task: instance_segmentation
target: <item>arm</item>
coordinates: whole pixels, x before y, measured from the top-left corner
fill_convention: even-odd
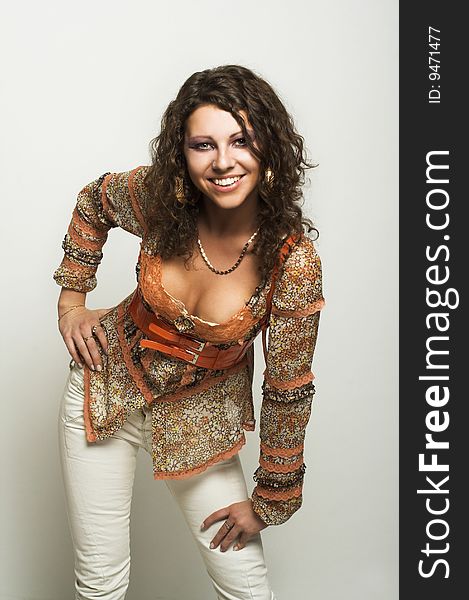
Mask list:
[[[139,167],[131,171],[113,174],[107,173],[88,184],[80,191],[68,230],[63,242],[64,256],[60,265],[53,275],[54,279],[62,288],[58,303],[59,329],[69,352],[75,362],[79,364],[86,362],[90,369],[102,369],[102,363],[97,344],[98,341],[106,353],[107,341],[99,320],[107,311],[106,309],[88,310],[85,306],[86,294],[96,286],[95,274],[102,258],[102,248],[107,239],[109,229],[119,226],[142,238],[146,230],[146,206],[147,198],[143,185],[143,179],[149,167]]]
[[[321,263],[311,240],[305,238],[295,246],[286,261],[274,295],[269,333],[269,344],[266,369],[264,373],[263,396],[260,418],[260,464],[253,477],[257,484],[252,495],[253,510],[268,525],[278,525],[287,521],[302,504],[303,477],[306,467],[303,460],[303,447],[306,427],[310,417],[314,388],[311,368],[318,330],[320,310],[324,304],[322,292]]]
[[[102,249],[107,239],[108,232],[111,228],[119,226],[137,236],[142,237],[146,229],[146,197],[143,185],[143,179],[148,167],[140,167],[131,171],[113,174],[107,173],[85,186],[79,193],[70,224],[62,244],[65,256],[53,276],[58,285],[76,292],[87,293],[96,287],[96,272],[102,258]]]

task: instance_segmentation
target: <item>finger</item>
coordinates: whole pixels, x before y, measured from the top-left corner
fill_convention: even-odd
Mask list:
[[[74,343],[83,359],[87,365],[91,370],[95,370],[94,364],[90,354],[87,346],[82,336],[78,334],[79,337],[74,337]]]
[[[236,525],[232,525],[229,529],[226,524],[227,523],[231,524],[227,519],[223,524],[218,530],[216,534],[212,540],[209,546],[212,549],[217,547],[221,542],[231,531],[235,526]]]
[[[210,527],[214,523],[218,521],[223,519],[227,519],[229,515],[229,507],[224,507],[212,513],[203,521],[202,525],[202,529]]]
[[[237,543],[234,545],[233,550],[237,551],[243,549],[246,545],[247,542],[250,537],[250,535],[246,532],[242,532]]]
[[[107,355],[108,343],[107,338],[103,327],[100,324],[96,326],[95,335],[104,351]]]
[[[222,541],[220,545],[220,551],[225,552],[238,537],[243,531],[240,526],[235,525],[231,529],[227,534]]]
[[[97,343],[93,336],[92,336],[85,340],[85,342],[96,370],[101,371],[102,369],[102,364],[101,357],[98,350]]]
[[[81,368],[82,368],[83,364],[83,360],[77,351],[73,340],[74,339],[66,337],[68,338],[64,338],[64,342],[68,350],[70,355],[76,364]]]

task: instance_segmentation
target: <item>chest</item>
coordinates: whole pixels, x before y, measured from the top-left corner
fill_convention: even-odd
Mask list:
[[[158,255],[149,255],[142,248],[139,259],[139,283],[145,297],[156,307],[170,307],[173,314],[175,310],[181,314],[192,316],[211,325],[224,324],[246,311],[246,305],[255,299],[265,286],[261,283],[258,268],[258,256],[247,253],[237,268],[227,275],[219,275],[212,272],[199,255],[195,255],[186,263],[182,256],[164,260]]]

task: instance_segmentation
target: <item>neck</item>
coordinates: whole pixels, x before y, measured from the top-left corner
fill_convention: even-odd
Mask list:
[[[248,239],[257,228],[258,200],[257,195],[245,200],[242,205],[235,208],[223,208],[216,205],[205,197],[203,197],[200,207],[198,217],[198,223],[199,233],[205,232],[212,236],[221,237],[227,237],[245,235]]]

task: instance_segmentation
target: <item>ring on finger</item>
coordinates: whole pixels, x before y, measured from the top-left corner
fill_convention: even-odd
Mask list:
[[[101,325],[94,325],[92,328],[92,335],[95,335],[98,328],[99,327],[101,327]]]
[[[235,524],[229,524],[228,521],[225,521],[224,525],[227,529],[229,531],[231,530],[234,525]]]
[[[83,338],[83,339],[85,342],[86,344],[87,340],[88,340],[94,336],[92,335],[88,336]]]

